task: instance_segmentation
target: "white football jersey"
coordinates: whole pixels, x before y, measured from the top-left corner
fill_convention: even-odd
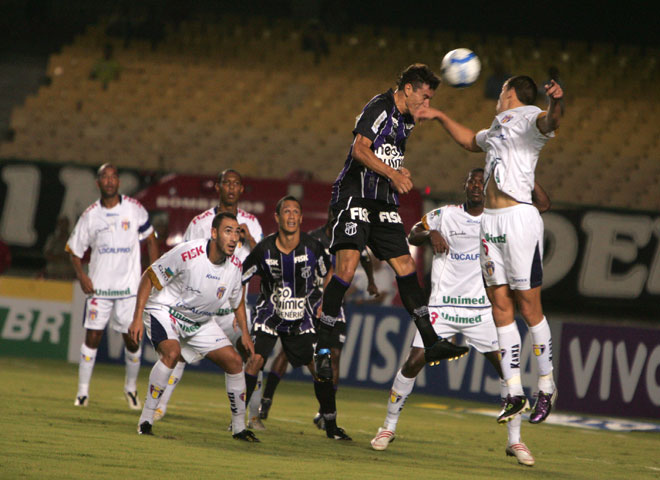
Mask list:
[[[95,288],[94,296],[101,298],[122,298],[136,295],[141,273],[140,252],[140,241],[148,237],[153,231],[146,209],[137,200],[121,194],[119,203],[111,209],[104,208],[99,199],[88,207],[79,218],[67,242],[66,250],[82,259],[88,247],[92,249],[88,274]]]
[[[193,218],[186,230],[184,234],[183,241],[188,241],[196,239],[210,238],[211,234],[211,228],[213,219],[218,212],[217,206],[205,211]],[[263,234],[262,229],[256,217],[239,208],[237,210],[237,220],[240,225],[246,223],[250,234],[258,244],[263,238]],[[250,252],[250,248],[249,244],[238,243],[234,254],[243,262]]]
[[[172,318],[187,323],[205,323],[217,315],[222,306],[226,303],[233,309],[237,308],[241,301],[242,286],[241,282],[242,264],[238,258],[233,255],[225,260],[221,265],[215,265],[209,260],[207,251],[209,239],[202,239],[181,243],[166,253],[151,265],[151,278],[155,288],[148,299],[145,309],[167,307]]]
[[[442,307],[447,306],[471,308],[486,308],[490,306],[483,283],[480,262],[480,232],[481,216],[472,216],[465,209],[465,205],[447,205],[427,213],[422,219],[422,223],[427,230],[437,230],[446,240],[449,246],[449,252],[445,254],[435,254],[433,258],[431,278],[432,286],[429,307]]]
[[[519,107],[505,111],[497,115],[493,121],[490,128],[479,131],[476,136],[476,143],[486,154],[485,180],[486,190],[490,180],[495,181],[499,189],[519,202],[531,204],[535,178],[534,174],[540,151],[550,138],[554,136],[554,131],[546,135],[538,130],[536,121],[542,110],[533,105]]]

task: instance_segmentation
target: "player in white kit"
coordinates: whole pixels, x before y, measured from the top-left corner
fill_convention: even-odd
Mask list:
[[[112,164],[104,164],[98,169],[96,182],[102,197],[87,208],[76,223],[65,248],[69,254],[80,285],[87,297],[83,316],[86,332],[79,363],[78,391],[73,405],[87,407],[89,399],[89,388],[98,348],[102,339],[104,330],[109,322],[113,330],[122,333],[125,344],[124,354],[126,369],[124,393],[130,409],[140,409],[136,383],[140,367],[141,351],[140,344],[132,342],[127,334],[132,318],[141,270],[140,257],[140,241],[146,240],[150,262],[158,258],[158,247],[153,228],[150,223],[148,213],[137,200],[118,193],[119,183],[118,171]],[[83,271],[81,260],[89,247],[91,254],[88,275]]]
[[[263,237],[262,229],[256,217],[237,207],[240,197],[244,190],[240,173],[232,169],[227,169],[220,173],[215,184],[215,189],[219,196],[218,205],[207,210],[194,217],[185,231],[183,241],[210,238],[212,221],[217,213],[226,212],[234,214],[239,224],[240,238],[234,254],[242,263],[253,248]],[[223,330],[226,336],[239,351],[246,358],[240,342],[241,332],[235,326],[233,309],[227,303],[219,311],[214,319]],[[168,382],[168,386],[161,398],[155,414],[154,420],[160,420],[165,415],[170,398],[181,379],[185,368],[186,362],[179,362],[175,367]],[[262,424],[258,417],[258,413],[261,397],[261,388],[259,388],[255,401],[251,401],[250,416],[251,428],[261,429]],[[249,312],[246,308],[248,315],[248,330],[250,330],[250,321]]]
[[[540,151],[559,125],[562,112],[561,102],[563,95],[562,87],[553,80],[544,87],[550,103],[546,112],[534,105],[537,89],[533,80],[526,76],[514,76],[504,83],[496,108],[497,114],[490,127],[476,133],[469,128],[458,123],[437,109],[425,108],[418,112],[418,120],[437,119],[457,143],[469,151],[486,152],[485,184],[486,199],[481,232],[481,266],[498,332],[498,338],[503,357],[503,373],[509,387],[510,394],[497,422],[505,422],[530,408],[521,383],[520,362],[521,337],[514,320],[516,304],[529,329],[534,343],[533,348],[539,371],[537,400],[530,418],[530,423],[540,423],[547,418],[556,399],[557,393],[553,377],[551,330],[542,309],[541,298],[543,239],[543,223],[537,210],[531,204],[534,185],[534,173]]]
[[[411,244],[418,246],[428,243],[434,252],[431,275],[432,290],[429,302],[429,309],[432,323],[437,334],[443,338],[450,338],[459,332],[465,336],[467,343],[485,356],[493,366],[502,380],[502,399],[506,398],[508,391],[506,383],[502,378],[496,327],[493,321],[491,308],[482,280],[480,262],[480,224],[484,207],[484,170],[476,167],[469,173],[465,183],[466,201],[463,205],[448,205],[429,212],[412,228],[409,238]],[[424,366],[423,344],[418,333],[413,342],[411,351],[406,361],[396,376],[391,390],[386,420],[371,443],[374,450],[385,450],[394,439],[396,427],[405,402],[412,391],[416,377]],[[531,466],[535,460],[520,438],[521,417],[517,418],[507,424],[508,432],[507,455],[515,455],[520,463]],[[539,208],[549,209],[549,202],[543,191],[538,187],[540,197]]]
[[[181,360],[191,361],[204,356],[226,372],[226,389],[231,409],[234,438],[251,442],[258,441],[252,432],[245,428],[245,384],[242,359],[213,318],[218,310],[228,304],[234,311],[242,336],[241,340],[246,351],[253,353],[254,347],[248,331],[241,278],[242,264],[233,254],[239,241],[239,226],[233,214],[222,212],[214,217],[210,238],[181,243],[153,263],[145,272],[140,282],[134,316],[128,333],[134,341],[139,342],[145,330],[160,357],[150,372],[148,391],[138,425],[138,434],[152,435],[153,418],[159,399],[166,387],[174,366]]]

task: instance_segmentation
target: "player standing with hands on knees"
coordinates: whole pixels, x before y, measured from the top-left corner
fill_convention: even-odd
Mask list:
[[[178,361],[191,361],[204,356],[223,369],[226,374],[226,389],[231,409],[233,438],[250,442],[259,442],[253,433],[245,428],[245,384],[242,359],[213,317],[227,301],[233,309],[242,334],[242,345],[251,355],[255,349],[248,331],[241,278],[242,264],[233,254],[239,240],[239,225],[234,214],[223,212],[213,218],[210,238],[181,243],[158,259],[145,271],[140,282],[133,321],[129,329],[130,338],[139,342],[145,330],[160,358],[150,372],[149,387],[138,425],[138,434],[152,435],[153,419],[159,400]]]
[[[538,424],[547,418],[557,397],[553,376],[551,330],[542,309],[541,298],[543,239],[543,222],[538,211],[532,204],[532,193],[535,182],[534,173],[540,151],[558,127],[562,113],[561,101],[563,97],[562,87],[553,81],[544,86],[550,103],[546,112],[534,105],[537,94],[536,84],[529,76],[513,76],[504,83],[496,108],[496,116],[489,129],[476,132],[458,123],[441,111],[425,106],[417,112],[418,120],[437,120],[460,146],[472,152],[486,152],[485,180],[486,198],[481,224],[481,242],[480,259],[484,281],[492,309],[502,356],[502,369],[510,392],[498,419],[500,423],[508,422],[515,416],[529,409],[521,381],[520,363],[521,337],[514,320],[516,304],[529,329],[533,340],[533,349],[539,369],[538,394],[529,422]]]
[[[353,131],[354,139],[343,168],[332,187],[331,206],[336,219],[332,229],[332,241],[330,252],[336,255],[335,272],[324,291],[315,360],[318,377],[329,382],[332,378],[330,346],[334,327],[339,315],[344,296],[351,283],[363,249],[368,246],[378,259],[387,261],[395,271],[401,300],[420,332],[425,349],[425,361],[433,365],[443,359],[461,357],[468,349],[438,338],[430,322],[425,296],[418,282],[414,260],[410,254],[402,221],[398,212],[399,196],[412,191],[413,185],[410,173],[403,166],[406,142],[412,131],[418,111],[428,107],[440,80],[425,64],[412,64],[401,73],[395,91],[390,90],[371,99],[358,117]]]

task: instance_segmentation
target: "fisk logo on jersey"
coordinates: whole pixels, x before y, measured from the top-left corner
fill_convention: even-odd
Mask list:
[[[303,318],[304,314],[305,298],[298,298],[294,296],[290,287],[284,287],[278,289],[271,295],[270,300],[275,309],[275,313],[283,320],[297,320]]]
[[[186,251],[181,254],[182,259],[185,263],[185,261],[193,259],[204,254],[204,248],[203,246],[199,246],[187,251]]]

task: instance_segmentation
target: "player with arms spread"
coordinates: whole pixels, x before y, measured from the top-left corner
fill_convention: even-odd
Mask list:
[[[267,237],[255,247],[244,263],[243,284],[247,283],[255,275],[261,276],[261,285],[253,325],[253,332],[255,339],[255,354],[249,360],[245,370],[248,402],[256,384],[258,374],[279,338],[287,358],[294,368],[306,365],[314,377],[314,388],[326,426],[326,436],[338,440],[351,440],[344,430],[336,425],[335,391],[331,382],[319,381],[313,361],[315,337],[314,319],[321,302],[321,291],[318,287],[329,273],[331,266],[330,260],[322,244],[301,230],[302,216],[302,206],[294,196],[285,196],[277,202],[275,216],[279,231]]]
[[[403,166],[406,142],[412,131],[417,113],[421,108],[428,107],[440,80],[426,65],[414,64],[405,69],[400,75],[396,91],[390,90],[373,98],[358,117],[353,131],[354,137],[345,165],[333,185],[331,205],[337,220],[333,226],[330,251],[336,255],[336,270],[324,292],[322,314],[319,325],[319,335],[316,353],[316,364],[319,377],[324,380],[332,380],[330,344],[333,328],[339,316],[343,298],[352,281],[362,251],[367,245],[378,259],[387,261],[396,273],[400,297],[420,332],[425,348],[425,361],[434,364],[445,358],[456,358],[466,353],[467,349],[438,338],[430,322],[424,295],[417,279],[415,263],[410,254],[402,221],[398,212],[399,195],[408,193],[414,187],[410,174]]]
[[[241,278],[242,264],[233,254],[239,239],[239,226],[233,214],[222,212],[214,217],[210,238],[181,243],[161,257],[146,270],[140,282],[136,307],[129,333],[133,341],[140,341],[145,330],[160,357],[152,369],[149,378],[149,387],[143,410],[138,423],[138,434],[152,435],[153,416],[176,362],[206,357],[226,372],[226,388],[232,414],[233,438],[251,442],[258,441],[251,431],[245,429],[245,403],[242,398],[245,388],[242,359],[213,318],[219,309],[228,302],[234,310],[242,335],[243,348],[251,353],[254,347],[248,331]]]
[[[213,219],[219,212],[227,212],[235,215],[239,225],[239,241],[234,252],[235,256],[242,262],[247,258],[248,254],[263,237],[262,229],[256,217],[238,207],[238,203],[244,190],[240,173],[232,169],[226,169],[219,174],[215,185],[215,189],[219,196],[218,205],[207,210],[196,216],[190,223],[185,231],[183,241],[187,241],[210,238]],[[236,328],[234,309],[227,303],[219,309],[214,319],[223,330],[227,337],[246,360],[246,352],[242,349],[240,329]],[[168,382],[168,386],[161,397],[154,416],[154,421],[158,421],[165,416],[169,401],[176,387],[182,378],[186,363],[182,361],[177,363]],[[252,413],[249,418],[258,418],[259,398],[255,405],[251,407]],[[250,328],[249,309],[245,309],[248,316],[248,331]]]
[[[515,76],[508,79],[502,88],[496,108],[496,116],[490,127],[477,133],[453,120],[443,112],[426,106],[417,113],[420,120],[436,119],[459,145],[470,151],[486,153],[485,183],[486,193],[485,208],[481,224],[481,244],[480,259],[488,296],[491,302],[501,350],[503,371],[510,393],[497,421],[502,423],[529,409],[521,382],[520,365],[521,336],[513,318],[516,304],[529,328],[533,341],[539,372],[537,400],[530,418],[530,423],[540,423],[547,418],[555,401],[557,393],[553,378],[551,330],[542,309],[541,297],[543,240],[543,222],[538,211],[532,204],[532,192],[534,188],[534,173],[541,149],[558,128],[562,112],[561,102],[563,95],[562,87],[552,80],[545,88],[549,101],[548,111],[543,111],[534,105],[537,93],[536,83],[528,76]]]
[[[150,263],[158,257],[157,241],[146,210],[137,200],[118,193],[119,179],[117,168],[109,163],[98,168],[96,182],[102,197],[86,209],[77,222],[67,242],[65,249],[68,253],[83,292],[88,295],[83,315],[86,332],[79,365],[78,389],[74,405],[87,407],[89,399],[89,387],[97,353],[106,325],[110,322],[113,329],[122,333],[125,344],[124,356],[126,365],[124,394],[130,409],[141,409],[136,385],[141,359],[141,345],[132,341],[127,333],[134,309],[141,270],[139,241],[146,240]],[[88,276],[83,270],[81,260],[88,248],[92,248]]]

